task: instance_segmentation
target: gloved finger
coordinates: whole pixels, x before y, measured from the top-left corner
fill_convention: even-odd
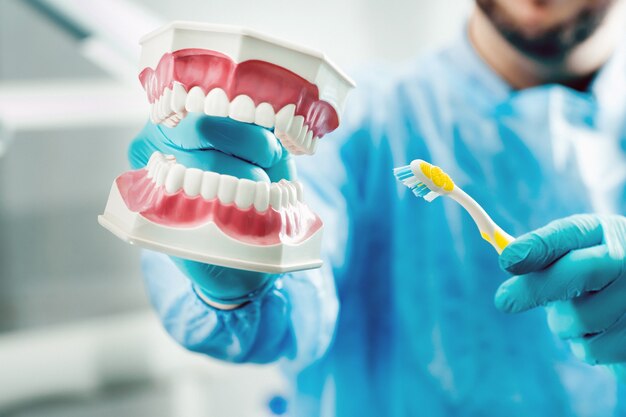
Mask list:
[[[279,274],[274,274],[242,270],[224,267],[193,261],[171,256],[172,261],[181,271],[191,279],[199,290],[210,299],[217,302],[228,304],[240,304],[262,295],[265,291],[275,280]]]
[[[131,143],[129,150],[129,159],[133,168],[137,169],[145,166],[150,156],[155,150],[167,154],[175,155],[176,161],[188,168],[196,168],[207,171],[213,171],[218,173],[256,181],[270,182],[268,174],[262,168],[230,155],[225,154],[214,149],[200,150],[194,149],[190,150],[186,150],[161,144],[156,144],[152,141],[147,141],[145,137],[140,136]]]
[[[280,161],[273,166],[265,170],[271,182],[278,182],[282,179],[286,179],[291,180],[296,179],[296,166],[293,158],[289,157]]]
[[[128,159],[132,169],[140,169],[147,165],[149,159],[154,152],[157,151],[168,154],[173,148],[164,142],[152,140],[151,138],[156,130],[156,128],[152,123],[148,122],[132,141],[128,149]]]
[[[570,340],[570,346],[573,353],[577,358],[587,363],[595,365],[598,364],[608,364],[626,362],[626,315],[622,315],[620,319],[612,326],[604,332],[577,339]]]
[[[195,113],[191,113],[174,128],[170,128],[159,125],[154,128],[159,130],[163,138],[173,146],[188,150],[209,149],[215,149],[264,168],[269,168],[285,157],[289,157],[289,153],[285,150],[271,131],[260,126],[248,123],[237,122],[229,118],[208,116]]]
[[[141,265],[144,279],[149,297],[159,316],[163,317],[167,316],[167,312],[182,299],[193,298],[197,298],[192,288],[191,283],[183,273],[179,271],[167,255],[161,253],[148,250],[142,250],[141,257]]]
[[[518,313],[559,300],[566,300],[581,296],[585,292],[600,290],[617,278],[621,272],[622,261],[610,255],[606,244],[572,251],[562,257],[549,268],[542,271],[513,277],[503,283],[497,290],[494,301],[497,308],[503,311],[511,313]]]
[[[579,338],[589,334],[599,333],[609,328],[626,312],[626,279],[619,278],[597,292],[584,294],[570,300],[553,302],[546,306],[548,323],[550,330],[562,339]]]
[[[569,251],[597,245],[602,243],[603,235],[602,227],[597,217],[590,215],[576,215],[554,221],[543,227],[519,237],[505,248],[499,258],[501,268],[511,273],[520,275],[538,271],[547,267]]]

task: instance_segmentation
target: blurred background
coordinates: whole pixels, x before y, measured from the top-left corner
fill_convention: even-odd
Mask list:
[[[296,0],[177,0],[0,0],[0,416],[120,416],[129,415],[174,416],[269,416],[283,413],[290,388],[271,367],[230,366],[183,351],[169,340],[150,311],[140,275],[138,250],[119,240],[99,226],[95,218],[103,211],[113,178],[127,169],[126,147],[145,122],[148,107],[137,79],[140,36],[174,19],[243,25],[320,50],[350,74],[361,64],[372,61],[401,62],[445,43],[462,31],[463,19],[472,3],[468,0],[397,0],[389,3],[376,0],[319,0],[313,3]]]

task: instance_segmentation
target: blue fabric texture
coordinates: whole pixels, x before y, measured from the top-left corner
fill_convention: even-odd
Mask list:
[[[419,158],[438,164],[508,232],[517,236],[576,213],[623,214],[626,195],[626,58],[622,48],[600,72],[587,93],[554,84],[514,92],[483,63],[464,37],[452,46],[399,68],[370,68],[357,78],[358,89],[349,99],[340,128],[323,139],[315,156],[297,158],[298,176],[305,185],[305,200],[325,220],[324,268],[277,277],[265,294],[233,311],[218,311],[199,301],[189,280],[162,254],[146,253],[143,269],[151,298],[168,331],[185,347],[229,361],[271,362],[280,359],[297,388],[290,412],[298,416],[317,416],[329,410],[335,416],[414,416],[605,417],[626,415],[626,393],[609,369],[580,361],[568,350],[568,344],[552,333],[543,308],[512,315],[501,313],[493,303],[495,291],[511,276],[499,269],[498,259],[462,208],[444,197],[427,204],[394,180],[392,169]],[[284,157],[275,153],[257,164],[274,167]],[[525,298],[525,307],[546,301]],[[623,338],[615,348],[625,350]]]

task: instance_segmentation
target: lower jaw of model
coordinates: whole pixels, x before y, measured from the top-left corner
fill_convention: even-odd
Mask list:
[[[121,174],[114,182],[104,214],[98,218],[100,223],[122,239],[140,246],[193,260],[222,266],[263,272],[278,273],[319,267],[322,224],[320,219],[304,202],[302,185],[296,181],[281,180],[277,183],[258,182],[187,167],[177,163],[173,156],[154,152],[145,168]]]

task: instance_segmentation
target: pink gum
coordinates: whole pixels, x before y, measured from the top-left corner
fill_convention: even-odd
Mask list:
[[[230,100],[241,94],[249,96],[256,105],[265,102],[270,103],[276,112],[289,104],[296,104],[295,113],[304,117],[307,125],[318,138],[336,129],[339,123],[337,111],[328,103],[319,99],[318,87],[289,70],[268,62],[257,60],[244,61],[238,64],[227,56],[215,51],[200,49],[182,49],[162,56],[155,70],[149,67],[142,70],[139,77],[151,103],[161,96],[165,88],[172,88],[174,81],[181,83],[187,91],[196,86],[202,88],[205,94],[218,87],[224,90]]]

